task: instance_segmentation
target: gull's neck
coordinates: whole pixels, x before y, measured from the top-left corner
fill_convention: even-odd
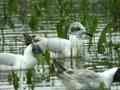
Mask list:
[[[31,44],[27,46],[24,51],[24,57],[25,59],[24,60],[27,65],[32,66],[36,64],[37,62],[37,61],[33,54],[32,49],[32,44]]]
[[[27,46],[24,51],[24,56],[33,56],[32,49],[32,44],[31,44]]]

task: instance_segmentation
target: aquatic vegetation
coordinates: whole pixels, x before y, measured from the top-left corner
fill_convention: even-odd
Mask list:
[[[9,83],[12,84],[13,84],[15,90],[18,90],[19,86],[19,79],[15,71],[11,71],[13,72],[9,73],[8,78]]]
[[[106,47],[108,47],[106,38],[107,38],[106,34],[109,33],[113,32],[112,31],[112,25],[111,24],[107,24],[103,31],[102,30],[101,34],[99,38],[98,45],[98,51],[99,53],[103,53],[104,52]]]
[[[67,33],[69,24],[71,19],[71,13],[72,15],[71,11],[72,9],[72,5],[71,1],[67,0],[57,0],[58,4],[57,2],[57,7],[59,11],[59,17],[58,22],[56,26],[57,32],[58,37],[65,38],[67,38]]]
[[[26,25],[29,27],[32,32],[37,32],[35,31],[39,30],[41,22],[48,18],[54,17],[57,22],[55,23],[58,37],[64,38],[68,38],[67,33],[69,24],[74,21],[79,21],[85,26],[87,31],[91,34],[92,37],[89,40],[89,46],[88,50],[94,43],[95,45],[95,35],[97,31],[96,32],[99,22],[100,16],[95,15],[94,12],[93,10],[91,14],[91,11],[90,4],[89,0],[80,0],[79,6],[79,10],[76,15],[73,15],[74,11],[73,0],[27,0],[9,0],[5,2],[4,3],[1,13],[2,12],[3,12],[0,18],[0,22],[1,38],[2,43],[1,47],[1,51],[3,51],[5,50],[4,45],[5,47],[5,35],[4,31],[6,26],[14,30],[15,28],[15,24],[13,19],[14,17],[22,23],[23,27]],[[109,49],[108,53],[111,57],[111,62],[107,61],[99,61],[101,62],[96,61],[95,64],[98,65],[107,65],[111,67],[112,67],[112,54],[114,49],[117,54],[117,58],[116,58],[119,62],[119,63],[114,66],[119,66],[120,62],[120,56],[119,44],[114,44],[110,41],[108,44],[107,39],[109,35],[109,39],[111,40],[111,36],[112,33],[115,32],[119,32],[120,26],[120,8],[119,3],[120,5],[120,0],[103,0],[105,1],[100,1],[101,7],[99,7],[103,9],[99,10],[103,12],[102,15],[105,16],[105,21],[107,21],[107,24],[103,30],[101,31],[99,39],[97,45],[96,44],[98,51],[95,53],[105,53],[106,48]],[[51,61],[49,50],[46,50],[44,55],[36,55],[37,60],[38,58],[39,63],[37,64],[42,65],[43,72],[42,74],[45,78],[41,78],[41,81],[46,78],[45,74],[45,65],[48,65],[49,67],[49,73],[48,77],[50,77],[50,75],[54,75],[54,66],[52,60]],[[29,79],[26,83],[35,85],[34,84],[32,81],[32,76],[33,78],[32,71],[31,69],[27,74],[27,78]],[[15,84],[14,82],[16,82],[16,85],[14,85],[15,89],[17,86],[18,88],[16,77],[13,73],[14,80],[13,78],[13,84]],[[71,58],[71,67],[73,63],[72,60],[73,58],[71,54],[70,60]],[[53,5],[55,10],[51,9],[49,5]],[[80,52],[78,51],[77,57],[79,57]],[[79,62],[79,60],[76,60],[76,62]],[[53,12],[58,12],[56,13],[51,13]],[[25,27],[24,30],[25,31],[26,31]],[[100,86],[103,87],[103,85]],[[100,89],[103,90],[105,89]]]

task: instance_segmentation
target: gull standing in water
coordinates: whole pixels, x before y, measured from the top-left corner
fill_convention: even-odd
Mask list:
[[[23,55],[21,54],[5,53],[0,53],[0,64],[2,65],[6,65],[14,67],[12,68],[15,69],[24,69],[33,68],[34,65],[37,64],[37,60],[34,56],[34,54],[39,53],[41,54],[42,53],[42,49],[40,48],[39,47],[36,43],[37,42],[32,41],[34,42],[31,42],[31,45],[29,42],[29,44],[24,50],[24,54]]]
[[[69,31],[69,35],[69,39],[65,39],[57,37],[50,38],[42,37],[36,37],[36,40],[38,40],[38,44],[40,48],[44,51],[45,49],[49,49],[52,53],[52,57],[54,58],[65,57],[65,66],[69,68],[71,68],[70,65],[71,61],[70,63],[70,57],[74,57],[79,54],[77,53],[80,52],[82,53],[82,51],[78,51],[78,48],[82,48],[83,45],[82,39],[84,38],[82,37],[88,37],[90,36],[88,32],[87,33],[84,27],[81,23],[77,22],[74,23],[73,22],[70,26]],[[81,40],[76,39],[76,33],[78,37],[79,36],[81,39],[82,40],[81,43],[77,42]],[[72,33],[70,33],[70,32],[74,32]],[[82,46],[78,46],[81,45],[82,45]]]
[[[21,70],[23,71],[17,72],[17,75],[20,79],[19,83],[20,81],[20,89],[24,87],[22,87],[24,81],[23,80],[24,76],[25,78],[25,71],[23,70],[33,68],[35,68],[33,67],[37,64],[37,60],[35,56],[34,58],[34,54],[39,54],[43,53],[41,48],[39,48],[37,44],[35,43],[37,42],[32,41],[34,42],[30,42],[32,43],[28,45],[24,50],[24,54],[23,55],[21,54],[5,53],[0,53],[0,65],[12,66],[11,67],[13,68],[11,69],[17,70]]]

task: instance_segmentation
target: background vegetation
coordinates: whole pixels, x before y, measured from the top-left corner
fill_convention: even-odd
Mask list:
[[[5,31],[6,27],[8,27],[14,31],[15,31],[16,26],[14,25],[16,24],[14,21],[15,18],[21,23],[24,28],[23,29],[24,32],[27,32],[26,27],[26,26],[30,28],[30,29],[33,33],[38,31],[43,30],[40,26],[44,21],[56,21],[55,24],[55,28],[57,32],[58,37],[65,38],[67,38],[67,33],[69,24],[74,21],[79,21],[86,27],[87,31],[91,33],[93,35],[92,36],[89,41],[89,48],[90,50],[91,46],[95,44],[97,48],[95,53],[109,54],[107,55],[111,57],[111,61],[118,62],[117,64],[116,63],[114,64],[119,66],[120,64],[120,49],[119,51],[120,46],[119,43],[115,44],[113,43],[112,38],[112,33],[119,33],[120,31],[120,10],[119,3],[120,5],[120,0],[94,0],[96,1],[88,0],[2,0],[3,5],[2,6],[0,10],[0,22],[1,38],[2,43],[1,47],[1,51],[4,51],[5,41]],[[47,64],[51,66],[50,60],[49,54],[47,51],[46,54],[42,59],[46,59],[48,61],[44,62],[42,61],[44,60],[40,60],[42,64]],[[102,18],[103,18],[105,23],[105,27],[103,27],[102,31],[97,31],[98,26],[101,19]],[[109,62],[103,61],[104,62],[99,61],[96,65],[100,65],[101,63],[109,66],[113,65],[113,63],[108,61]],[[96,43],[96,33],[97,33],[101,34],[100,35],[96,45]],[[113,59],[113,51],[117,53],[117,57]],[[11,80],[16,81],[15,78],[17,77],[15,77]],[[27,81],[28,84],[32,81]],[[19,87],[13,83],[15,85],[13,86],[17,87]],[[44,71],[44,67],[43,65],[43,69]],[[28,72],[31,76],[30,72]],[[50,71],[51,69],[51,67],[50,66]],[[14,77],[14,72],[13,75]]]

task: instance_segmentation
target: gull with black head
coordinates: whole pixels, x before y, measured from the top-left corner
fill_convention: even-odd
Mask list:
[[[101,89],[101,85],[104,85],[104,88],[107,90],[109,90],[113,82],[120,82],[120,69],[118,67],[114,67],[103,72],[95,72],[91,70],[84,69],[74,70],[70,69],[72,70],[68,70],[61,65],[61,64],[54,60],[55,67],[57,68],[56,73],[57,76],[61,79],[63,83],[66,88],[66,90],[99,90],[100,87]]]

